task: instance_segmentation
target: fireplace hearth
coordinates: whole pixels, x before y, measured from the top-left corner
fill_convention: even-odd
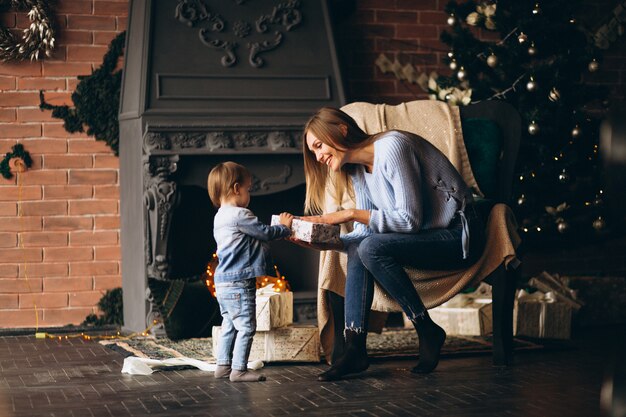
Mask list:
[[[248,167],[254,176],[251,210],[263,221],[269,223],[270,215],[283,211],[301,214],[304,198],[301,128],[306,119],[319,107],[344,105],[344,98],[328,12],[325,0],[131,0],[120,113],[120,150],[122,275],[124,291],[124,328],[131,331],[142,331],[155,319],[147,283],[148,277],[163,280],[198,275],[215,249],[212,233],[212,217],[215,213],[206,194],[206,180],[209,170],[219,162],[231,159]],[[287,277],[296,296],[315,297],[317,281],[317,254],[285,242],[272,242],[272,252],[282,274]]]

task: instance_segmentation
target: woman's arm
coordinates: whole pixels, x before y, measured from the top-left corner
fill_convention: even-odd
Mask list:
[[[353,221],[355,221],[366,225],[369,224],[370,214],[370,210],[356,209],[346,209],[335,212],[314,216],[306,216],[300,217],[300,219],[311,222],[330,224],[341,224]]]

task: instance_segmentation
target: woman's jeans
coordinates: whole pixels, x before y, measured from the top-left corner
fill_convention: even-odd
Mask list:
[[[348,257],[345,296],[345,328],[357,332],[366,332],[374,291],[374,279],[399,304],[410,320],[414,321],[426,311],[424,304],[403,267],[412,266],[420,269],[447,270],[460,268],[470,265],[482,251],[483,231],[481,224],[475,216],[467,216],[470,227],[470,258],[463,260],[461,244],[462,225],[457,217],[448,229],[438,229],[424,230],[414,234],[391,233],[373,234],[358,243],[348,246],[347,251]]]
[[[223,319],[221,327],[221,334],[216,354],[217,365],[230,365],[233,370],[246,371],[252,342],[256,329],[256,279],[248,279],[239,281],[215,284],[217,298]]]

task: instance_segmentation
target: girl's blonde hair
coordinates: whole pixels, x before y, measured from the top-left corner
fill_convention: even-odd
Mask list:
[[[304,166],[306,182],[305,213],[318,214],[323,212],[326,188],[334,184],[334,192],[332,196],[337,202],[341,202],[343,194],[347,192],[354,199],[354,192],[349,177],[352,167],[347,164],[343,166],[340,172],[336,173],[332,171],[325,165],[318,162],[314,153],[307,147],[306,136],[308,132],[313,133],[321,142],[341,151],[363,148],[377,139],[377,135],[369,135],[360,128],[351,116],[336,108],[322,107],[306,123],[303,132],[303,146]]]
[[[234,162],[228,161],[216,165],[209,173],[207,181],[207,188],[209,196],[214,206],[218,208],[220,207],[222,199],[228,197],[233,191],[235,183],[243,184],[252,178],[252,176],[248,169],[241,165]]]

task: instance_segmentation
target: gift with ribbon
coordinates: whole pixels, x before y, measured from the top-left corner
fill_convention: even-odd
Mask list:
[[[292,221],[291,231],[292,229],[292,237],[305,242],[314,243],[340,243],[340,226],[338,225],[311,222],[295,218]],[[279,216],[273,215],[270,223],[273,225],[279,224]]]
[[[514,313],[514,335],[538,338],[561,339],[569,339],[571,334],[572,306],[568,303],[561,301],[554,292],[550,291],[545,293],[541,291],[530,293],[525,290],[519,290],[516,297]]]
[[[272,283],[256,290],[256,307],[257,331],[268,331],[277,328],[287,326],[293,323],[293,292],[276,292]]]

